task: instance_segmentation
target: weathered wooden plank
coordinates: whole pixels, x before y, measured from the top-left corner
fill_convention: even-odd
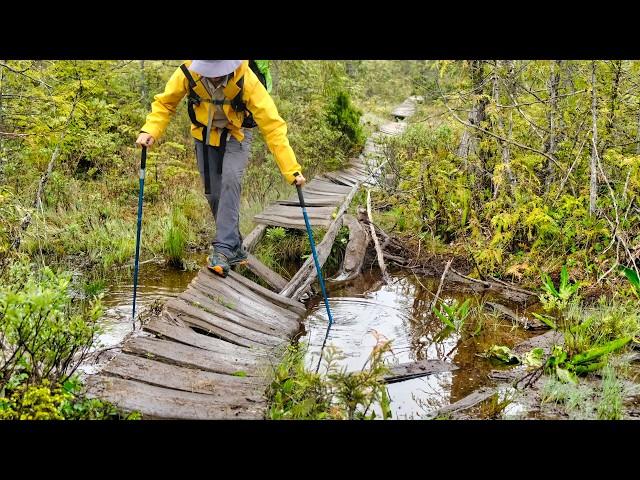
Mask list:
[[[476,390],[467,396],[458,401],[437,410],[432,416],[435,417],[462,411],[474,406],[489,398],[497,392],[497,388],[487,387],[483,387]]]
[[[161,362],[144,357],[124,353],[117,356],[107,364],[101,372],[103,374],[141,382],[156,386],[197,393],[202,393],[212,395],[212,399],[225,400],[236,400],[244,398],[250,398],[256,402],[265,401],[264,394],[265,380],[254,377],[241,377],[179,366]]]
[[[337,206],[341,203],[335,200],[310,200],[305,197],[305,206],[314,206],[318,207],[327,206]],[[276,202],[280,205],[284,205],[300,207],[300,203],[297,198],[290,200],[279,200]]]
[[[170,314],[165,311],[159,316],[152,318],[148,323],[143,325],[143,330],[154,334],[160,338],[177,342],[214,352],[235,355],[253,355],[257,357],[263,356],[266,358],[272,358],[272,353],[265,349],[258,347],[247,347],[236,345],[214,337],[198,333],[181,321],[171,318]]]
[[[168,301],[166,305],[167,310],[173,315],[177,315],[179,319],[185,322],[208,330],[223,339],[240,345],[251,346],[256,343],[265,346],[275,346],[282,343],[283,339],[249,329],[226,319],[221,318],[191,304],[180,298],[175,298]]]
[[[263,224],[259,224],[243,239],[243,246],[247,252],[252,252],[256,245],[260,240],[264,234],[266,230],[267,226]]]
[[[330,193],[346,195],[351,191],[351,187],[346,186],[338,185],[330,181],[329,179],[325,180],[319,180],[315,179],[305,186],[310,190],[317,190],[323,193]]]
[[[406,128],[407,124],[403,122],[390,122],[385,124],[381,125],[379,131],[385,134],[393,136],[403,133]]]
[[[206,320],[202,319],[199,315],[195,316],[182,310],[176,310],[170,305],[165,305],[165,309],[168,315],[175,319],[179,320],[190,327],[196,327],[205,332],[207,336],[211,336],[235,345],[250,348],[271,348],[237,335],[219,327]]]
[[[266,298],[244,284],[236,280],[234,275],[230,278],[222,279],[208,270],[202,270],[194,280],[194,281],[202,283],[207,287],[212,288],[223,293],[229,299],[235,299],[235,303],[242,303],[253,307],[256,312],[267,317],[286,328],[297,328],[299,321],[298,315],[267,298]]]
[[[263,360],[250,356],[240,356],[213,352],[170,341],[144,337],[134,337],[123,345],[123,352],[189,368],[194,368],[229,375],[239,372],[243,372],[248,376],[261,378],[265,372],[266,364],[262,365]]]
[[[247,400],[221,401],[212,401],[211,395],[187,392],[159,387],[121,378],[99,375],[90,377],[87,381],[88,386],[87,391],[88,396],[101,398],[117,405],[125,411],[140,411],[145,419],[224,419],[228,418],[245,419],[262,419],[266,410],[266,402],[251,402]]]
[[[295,274],[287,285],[279,294],[292,298],[297,298],[316,278],[317,274],[313,260],[307,259],[299,271]],[[321,268],[328,257],[333,243],[343,221],[343,217],[341,214],[331,225],[326,232],[322,241],[317,246],[316,250],[319,264]]]
[[[269,268],[265,265],[252,254],[248,254],[248,260],[247,267],[256,275],[263,280],[269,285],[278,291],[280,291],[287,284],[287,280],[280,275]]]
[[[336,199],[341,198],[345,198],[346,194],[339,192],[331,192],[321,188],[317,186],[310,186],[302,191],[306,198],[307,194],[315,195],[315,198]]]
[[[301,316],[306,313],[306,309],[303,304],[297,301],[281,295],[279,293],[273,292],[255,283],[250,281],[236,272],[231,271],[229,275],[237,281],[241,283],[267,299],[278,304],[284,308],[293,312]]]
[[[324,202],[328,204],[327,206],[334,205],[339,206],[342,202],[345,197],[344,195],[329,196],[322,194],[316,194],[307,192],[303,192],[305,201]],[[296,207],[299,203],[297,195],[288,198],[283,201],[295,203]]]
[[[279,338],[284,340],[289,337],[289,332],[293,331],[293,327],[289,328],[284,325],[275,315],[272,310],[261,312],[258,306],[254,304],[248,305],[252,302],[248,299],[240,304],[235,305],[234,309],[225,308],[224,306],[207,304],[212,294],[212,290],[204,284],[198,282],[191,285],[181,298],[213,315],[215,317],[229,321],[252,331]],[[240,331],[234,331],[232,332],[256,341],[258,339],[254,336],[249,336],[250,332]]]
[[[331,247],[339,229],[343,223],[343,215],[347,209],[353,198],[358,190],[358,186],[354,186],[351,190],[349,194],[341,206],[336,214],[336,219],[331,223],[326,232],[322,241],[317,248],[318,257],[318,262],[321,268],[330,252]],[[292,278],[284,289],[279,293],[292,298],[298,298],[316,278],[317,274],[315,270],[314,261],[310,256],[305,262],[300,269]]]
[[[338,172],[336,173],[329,173],[325,174],[326,176],[336,183],[343,185],[350,186],[351,186],[355,185],[356,181],[347,179]]]
[[[353,216],[348,214],[343,214],[343,225],[349,227],[349,239],[346,248],[344,258],[339,271],[335,277],[327,280],[334,282],[342,282],[351,280],[357,277],[361,272],[370,238],[366,228]]]
[[[237,305],[232,309],[218,303],[214,300],[196,283],[189,286],[180,296],[181,299],[214,316],[221,320],[227,320],[240,327],[255,332],[284,339],[287,337],[281,324],[275,324],[264,318],[260,321],[251,316],[243,304]],[[245,336],[250,334],[246,331],[236,329],[232,332]]]
[[[458,369],[459,367],[452,363],[439,360],[423,360],[419,361],[397,365],[390,367],[390,373],[382,378],[387,383],[393,383],[438,373],[453,371]]]
[[[253,218],[255,222],[264,224],[266,225],[279,226],[287,228],[300,229],[305,229],[306,225],[304,219],[302,218],[298,220],[274,216],[269,216],[261,217],[257,216]],[[314,226],[328,227],[331,223],[331,219],[321,220],[323,219],[309,219],[309,223]]]
[[[554,345],[562,345],[564,342],[564,336],[562,333],[555,330],[551,330],[540,335],[537,335],[514,346],[513,352],[519,355],[527,352],[535,348],[541,348],[548,354],[553,346]]]
[[[258,331],[283,339],[287,339],[300,328],[297,314],[282,308],[280,306],[273,304],[266,305],[260,301],[254,301],[253,296],[246,295],[242,294],[241,303],[236,304],[234,310],[223,312],[217,309],[211,309],[215,316],[220,316],[228,319],[232,321],[241,322],[252,327],[256,330],[255,324],[263,324],[268,326],[269,330],[265,332],[263,328]],[[203,282],[199,280],[191,285],[195,290],[195,294],[201,303],[208,297],[217,296],[220,291],[217,287]],[[287,312],[287,316],[281,313],[283,310]],[[234,295],[238,293],[231,291]],[[253,291],[252,295],[256,295]]]
[[[292,219],[296,219],[303,218],[302,210],[298,207],[282,205],[271,205],[261,212],[260,214],[256,215],[261,217],[269,215],[284,217]],[[335,211],[335,207],[331,206],[315,207],[310,206],[306,208],[308,217],[311,218],[318,218],[322,219],[331,217],[332,213]]]

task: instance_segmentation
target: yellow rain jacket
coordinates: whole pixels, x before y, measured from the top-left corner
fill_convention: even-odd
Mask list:
[[[248,61],[244,61],[234,72],[223,91],[226,99],[232,100],[240,90],[237,83],[244,75],[244,81],[242,99],[258,126],[286,181],[291,185],[294,180],[294,172],[302,173],[301,167],[297,161],[295,155],[288,142],[286,123],[279,115],[275,104],[263,85],[248,65]],[[156,141],[162,136],[179,103],[189,91],[189,83],[182,70],[178,67],[167,83],[164,92],[155,96],[151,111],[146,118],[146,122],[141,130],[153,136]],[[229,122],[228,128],[231,135],[239,141],[244,139],[242,124],[246,112],[236,112],[230,104],[225,103],[222,108]],[[203,101],[194,107],[196,119],[206,126],[208,118],[208,109],[211,103]],[[212,99],[201,82],[201,76],[194,72],[190,72],[196,84],[194,91],[204,100]],[[213,128],[210,134],[210,146],[220,146],[220,130]],[[191,131],[194,138],[203,141],[202,134],[203,129],[192,124]],[[186,66],[190,67],[191,61],[186,61]]]

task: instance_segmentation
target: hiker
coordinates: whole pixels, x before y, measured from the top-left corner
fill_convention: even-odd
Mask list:
[[[162,136],[178,104],[184,96],[188,95],[188,107],[198,166],[205,189],[205,193],[216,223],[216,235],[213,241],[207,266],[217,274],[226,277],[231,265],[246,263],[247,254],[242,246],[242,239],[239,229],[240,194],[243,175],[248,162],[254,126],[258,126],[285,180],[290,184],[304,185],[305,179],[288,141],[286,122],[279,116],[276,106],[262,82],[246,60],[194,60],[186,62],[175,71],[167,83],[164,92],[157,95],[136,143],[141,146],[149,147]]]

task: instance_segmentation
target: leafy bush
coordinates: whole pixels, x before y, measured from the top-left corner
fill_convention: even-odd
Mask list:
[[[29,385],[46,379],[63,383],[78,367],[86,355],[100,329],[97,321],[102,313],[102,307],[99,299],[94,300],[87,306],[78,305],[70,296],[71,275],[67,273],[56,274],[47,266],[34,273],[32,266],[26,263],[14,263],[10,269],[7,282],[0,286],[0,342],[2,353],[0,360],[0,383],[4,384],[17,375],[23,376]]]
[[[327,115],[327,120],[330,125],[344,134],[350,141],[353,147],[361,147],[364,143],[364,133],[360,122],[360,118],[363,113],[352,105],[350,97],[348,93],[344,91],[339,91],[328,108]]]

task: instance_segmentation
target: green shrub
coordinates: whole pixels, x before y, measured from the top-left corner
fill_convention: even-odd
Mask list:
[[[352,105],[349,94],[344,91],[339,91],[330,104],[327,111],[327,120],[330,125],[344,134],[350,141],[354,147],[361,147],[364,143],[364,135],[362,127],[360,123],[360,118],[363,113]]]
[[[70,294],[71,275],[65,272],[57,274],[47,267],[35,272],[30,264],[16,262],[10,269],[7,282],[0,286],[0,337],[3,347],[3,354],[0,360],[0,383],[4,384],[17,375],[23,376],[28,384],[48,379],[53,381],[64,382],[78,367],[86,355],[100,329],[97,322],[102,313],[102,307],[99,299],[94,300],[86,306],[73,301]]]

